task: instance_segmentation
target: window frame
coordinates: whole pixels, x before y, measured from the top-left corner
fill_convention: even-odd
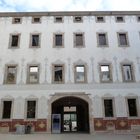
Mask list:
[[[25,100],[25,119],[28,120],[36,120],[37,118],[37,117],[38,111],[37,113],[38,109],[38,99],[34,98],[29,99],[31,98]],[[35,111],[35,118],[28,118],[27,115],[28,108],[27,104],[28,106],[28,101],[35,101],[36,102]]]
[[[85,46],[85,33],[83,32],[75,32],[74,34],[73,32],[73,36],[74,40],[73,38],[74,42],[74,48],[84,48]],[[76,42],[76,35],[82,35],[82,39],[83,45],[78,45],[77,47]]]
[[[64,48],[64,33],[53,33],[53,48]],[[56,37],[57,35],[61,35],[62,37],[62,45],[56,45]]]
[[[41,47],[41,33],[31,33],[30,36],[30,43],[29,48],[34,48],[32,49],[39,48]],[[39,39],[38,46],[33,46],[32,44],[32,40],[34,35],[38,35],[39,37]]]
[[[73,16],[73,22],[76,23],[83,23],[83,16]],[[76,20],[76,18],[82,18],[80,20]]]
[[[125,17],[123,16],[115,16],[115,21],[118,23],[124,23],[125,21]],[[122,20],[120,20],[117,18],[122,18]]]
[[[32,17],[32,23],[35,24],[40,24],[41,22],[41,17],[38,16],[38,17]],[[37,18],[40,20],[37,22],[35,20]]]
[[[140,22],[140,16],[136,16],[137,20],[137,22]]]
[[[52,64],[52,83],[55,84],[64,84],[65,82],[65,65],[63,64]],[[55,81],[55,66],[62,66],[62,81]]]
[[[133,119],[134,118],[138,118],[140,114],[139,107],[139,101],[137,96],[128,96],[124,99],[126,99],[126,103],[127,111],[128,118]],[[130,114],[128,102],[129,99],[135,99],[136,101],[136,108],[137,116],[130,116]]]
[[[12,20],[12,24],[21,24],[22,22],[22,17],[13,17]],[[20,19],[20,21],[18,22],[16,22],[16,19]]]
[[[108,35],[107,32],[98,32],[96,33],[97,41],[97,46],[102,48],[107,47],[109,47],[108,39]],[[100,45],[100,41],[99,36],[100,34],[104,34],[105,35],[106,45]]]
[[[75,83],[87,83],[87,69],[85,64],[75,64],[74,67],[74,77]],[[83,65],[84,69],[84,81],[77,81],[76,76],[77,73],[76,68],[78,67],[82,67]]]
[[[100,83],[112,83],[113,82],[112,69],[112,64],[110,63],[99,63],[99,67],[100,75],[99,73],[100,79]],[[109,68],[109,73],[110,79],[107,81],[103,81],[102,79],[102,75],[103,75],[101,70],[101,66],[108,66]]]
[[[54,23],[64,23],[64,17],[62,16],[55,16],[54,19]],[[61,21],[57,21],[57,18],[61,18],[62,20]]]
[[[126,83],[132,82],[136,82],[135,81],[134,68],[133,63],[121,63],[121,67],[122,77],[122,81]],[[131,67],[131,74],[132,80],[125,80],[125,78],[123,68],[124,64],[125,65],[129,66],[128,65]]]
[[[16,49],[20,48],[20,45],[21,33],[12,33],[14,34],[10,34],[9,39],[9,47],[7,48],[12,49]],[[12,46],[12,42],[13,36],[18,36],[18,39],[17,46]]]
[[[16,84],[17,82],[17,77],[18,69],[18,65],[16,64],[6,64],[5,67],[4,81],[4,84]],[[15,78],[14,82],[8,82],[7,80],[8,76],[7,78],[8,74],[8,67],[15,67],[16,69]]]
[[[12,99],[2,99],[1,102],[1,117],[2,121],[12,120],[13,116],[13,108],[14,100]],[[10,118],[3,118],[3,115],[4,111],[3,113],[4,109],[4,102],[7,101],[11,101],[11,107],[10,114]]]
[[[130,47],[129,41],[128,32],[117,32],[118,44],[118,46],[123,48],[128,47]],[[125,34],[126,39],[126,43],[128,44],[125,45],[121,45],[120,33],[121,34]]]
[[[27,67],[27,82],[25,83],[30,84],[39,84],[40,78],[40,64],[28,64]],[[37,82],[30,82],[30,67],[38,67],[37,80]]]
[[[105,23],[105,16],[96,16],[95,18],[97,23]],[[103,20],[99,20],[99,18],[103,18]]]
[[[103,97],[102,100],[103,109],[103,113],[104,119],[112,119],[116,117],[116,113],[115,104],[115,98],[113,97]],[[112,107],[113,111],[112,109],[113,115],[114,116],[106,116],[105,111],[105,106],[104,101],[107,100],[112,100]]]

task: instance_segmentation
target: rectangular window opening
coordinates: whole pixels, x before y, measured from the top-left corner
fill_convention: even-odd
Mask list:
[[[85,82],[85,66],[79,65],[75,67],[76,71],[76,78],[75,76],[76,80],[75,78],[76,82]]]
[[[63,82],[63,66],[57,65],[55,66],[54,67],[54,82],[61,82],[59,83]]]
[[[2,119],[10,119],[11,117],[11,111],[12,105],[12,101],[3,101],[3,110]]]
[[[98,33],[99,45],[100,46],[106,46],[107,44],[106,34],[102,33],[100,33],[99,35]]]
[[[138,116],[137,109],[136,99],[128,99],[128,104],[129,116],[132,117],[137,117]]]
[[[12,36],[11,41],[11,45],[9,46],[14,47],[18,47],[19,37],[19,35],[12,35],[11,38]]]
[[[84,46],[83,34],[75,34],[75,46],[80,47],[80,46]]]
[[[35,119],[36,117],[36,101],[27,101],[27,119]]]
[[[119,45],[122,46],[128,46],[127,34],[125,33],[119,33]]]
[[[55,37],[55,46],[58,47],[62,47],[63,45],[63,35],[61,34],[56,34]]]
[[[39,35],[32,35],[31,46],[32,47],[39,47]]]
[[[113,103],[112,99],[104,99],[104,105],[105,113],[105,117],[113,117],[114,116],[113,111]]]

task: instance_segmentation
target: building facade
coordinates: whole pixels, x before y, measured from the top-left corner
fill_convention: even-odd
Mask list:
[[[117,12],[46,12],[12,13],[0,13],[0,49],[1,47],[0,57],[0,132],[15,132],[18,125],[31,125],[31,132],[44,132],[53,133],[74,132],[89,133],[107,131],[135,131],[140,130],[140,43],[140,11],[124,11]]]

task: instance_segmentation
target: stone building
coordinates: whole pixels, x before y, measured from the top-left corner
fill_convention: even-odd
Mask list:
[[[31,125],[31,132],[44,132],[51,133],[74,132],[89,133],[107,131],[135,131],[140,130],[140,43],[140,11],[104,11],[93,12],[39,12],[17,13],[0,13],[0,49],[1,47],[0,57],[0,132],[15,132],[18,125],[24,126]]]

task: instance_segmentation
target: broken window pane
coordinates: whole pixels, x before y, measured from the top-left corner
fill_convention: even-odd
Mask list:
[[[63,80],[63,66],[54,66],[54,81],[57,82],[62,82]]]
[[[131,117],[136,117],[137,115],[137,110],[136,99],[128,99],[128,103],[129,115]]]
[[[105,99],[104,102],[105,116],[106,117],[113,117],[113,104],[112,99]]]
[[[84,82],[85,80],[85,67],[83,66],[76,66],[76,82]]]
[[[11,113],[12,101],[3,101],[3,111],[2,118],[5,119],[10,119],[11,117]]]
[[[110,71],[109,65],[103,65],[99,68],[101,68],[101,80],[102,82],[106,82],[111,80]]]
[[[32,118],[35,118],[36,114],[36,101],[27,101],[27,116],[28,120],[30,118],[34,119]]]

